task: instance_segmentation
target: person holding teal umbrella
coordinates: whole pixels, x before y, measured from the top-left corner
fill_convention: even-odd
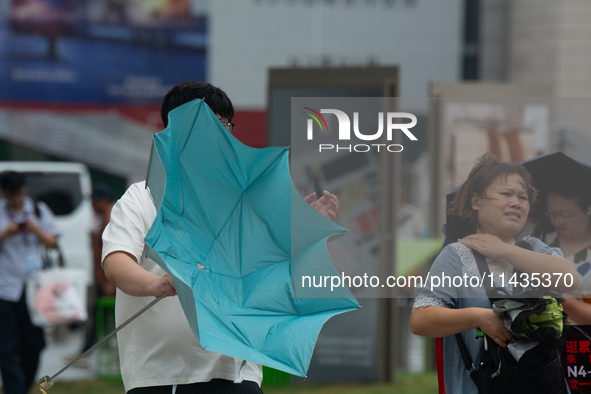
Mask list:
[[[122,375],[126,391],[134,394],[211,392],[242,393],[260,393],[262,374],[260,365],[223,354],[205,350],[195,336],[183,312],[187,313],[186,305],[181,306],[178,297],[166,297],[118,334]],[[103,265],[106,275],[117,287],[116,319],[121,322],[157,297],[166,294],[172,296],[177,295],[179,281],[146,255],[145,240],[159,212],[157,206],[161,203],[144,181],[131,186],[114,207],[111,216],[111,221],[103,234]],[[203,100],[229,133],[233,127],[234,109],[229,98],[222,90],[207,83],[195,82],[183,82],[172,88],[162,100],[161,114],[164,125],[168,125],[174,111],[179,114],[180,107],[196,99]],[[338,200],[335,195],[326,192],[315,202],[315,194],[306,197],[305,202],[328,219],[334,220],[338,209]],[[224,195],[218,190],[206,190],[223,206]],[[174,120],[181,127],[193,120],[178,117]],[[208,269],[199,265],[199,272]],[[207,134],[210,130],[196,130]],[[214,145],[209,150],[217,150]],[[167,182],[174,183],[171,177]],[[163,163],[167,158],[161,156]]]

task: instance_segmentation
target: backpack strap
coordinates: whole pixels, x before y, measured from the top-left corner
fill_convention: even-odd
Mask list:
[[[496,296],[490,284],[491,284],[490,279],[490,270],[484,256],[479,252],[474,249],[472,249],[481,277],[485,275],[483,283],[489,298],[496,298]],[[524,249],[528,250],[533,251],[533,249],[529,243],[524,240],[519,240],[515,245]],[[512,295],[520,294],[523,290],[523,287],[521,286],[521,282],[517,280],[517,285],[512,288]],[[514,267],[514,274],[516,274],[518,278],[522,272]],[[509,281],[510,277],[505,280]],[[506,298],[506,295],[502,296]]]
[[[475,370],[475,367],[464,342],[461,336],[461,332],[455,335],[455,337],[466,371],[470,377]]]
[[[486,290],[487,295],[491,293],[492,289],[490,285],[490,281],[486,279],[490,276],[490,270],[483,255],[474,249],[472,249],[481,277],[484,275],[483,284]],[[467,373],[472,379],[472,373],[475,371],[475,367],[460,333],[454,335]]]
[[[472,249],[473,254],[475,258],[480,275],[482,277],[484,276],[483,280],[483,284],[486,290],[487,295],[490,295],[492,291],[491,283],[489,278],[491,274],[487,263],[484,256],[481,253],[474,249]]]
[[[39,201],[33,200],[34,206],[34,213],[37,218],[37,219],[41,219],[41,211],[38,202]]]
[[[472,249],[481,277],[485,275],[483,283],[490,301],[490,296],[493,295],[493,290],[490,284],[490,280],[486,279],[490,277],[491,273],[485,258],[482,254],[474,249]],[[475,367],[460,333],[454,335],[455,336],[462,359],[468,375],[472,377],[472,373],[475,371]],[[521,240],[516,243],[516,245],[525,249],[533,250],[531,246],[528,242]],[[515,273],[519,274],[521,271],[514,269]],[[513,294],[515,294],[515,286],[513,289]],[[485,342],[487,340],[485,336],[484,338]],[[522,289],[519,285],[518,289]]]
[[[57,267],[65,267],[63,255],[59,244],[55,248],[57,252]],[[34,209],[34,213],[37,219],[40,220],[42,215],[42,212],[39,205],[39,201],[33,199]],[[44,247],[42,253],[42,258],[44,265],[50,260],[48,253],[47,248]],[[49,267],[43,267],[44,269]]]

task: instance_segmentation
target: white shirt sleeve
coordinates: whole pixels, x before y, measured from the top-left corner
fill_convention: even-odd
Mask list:
[[[139,184],[134,184],[127,191],[119,201],[113,206],[109,223],[102,234],[103,245],[101,264],[107,255],[117,251],[126,252],[135,257],[139,264],[145,245],[145,237],[149,231],[155,216],[153,212],[147,212],[147,208],[151,208],[154,212],[156,207],[146,207],[145,198],[141,193],[146,193]]]
[[[42,201],[37,202],[39,209],[40,214],[38,220],[38,226],[43,230],[50,235],[60,235],[60,231],[55,221],[55,217],[53,213],[49,207]]]

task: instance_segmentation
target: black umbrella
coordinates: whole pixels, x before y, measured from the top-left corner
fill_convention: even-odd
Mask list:
[[[573,159],[559,151],[549,153],[526,160],[520,163],[525,167],[532,176],[535,187],[542,192],[548,189],[551,184],[558,182],[571,182],[583,185],[591,183],[591,166]]]
[[[557,182],[571,182],[582,185],[591,186],[591,166],[573,159],[559,151],[538,156],[519,163],[525,167],[532,177],[534,186],[543,194],[553,184]],[[446,214],[446,225],[445,230],[446,238],[445,245],[465,236],[476,232],[475,226],[471,224],[469,219],[464,219],[454,215]],[[461,186],[461,184],[446,196],[447,205],[451,202]],[[536,208],[544,203],[541,200],[538,205],[533,207],[537,219],[543,219],[540,214],[541,209]]]
[[[446,212],[446,222],[444,231],[446,238],[444,243],[444,247],[448,244],[456,241],[460,238],[462,238],[470,234],[476,233],[476,227],[471,223],[470,219],[462,218],[456,215],[451,215]],[[460,185],[446,195],[446,208],[451,203],[462,185]]]

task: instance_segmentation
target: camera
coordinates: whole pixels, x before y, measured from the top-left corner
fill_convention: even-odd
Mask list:
[[[18,223],[18,226],[19,230],[24,230],[26,227],[27,223],[25,222],[20,222],[22,223]]]

